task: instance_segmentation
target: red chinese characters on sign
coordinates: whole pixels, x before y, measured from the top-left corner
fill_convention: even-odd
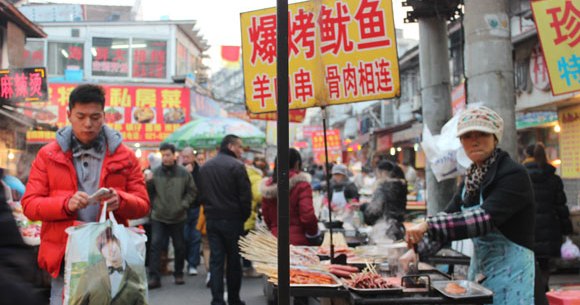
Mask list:
[[[315,38],[316,30],[315,32],[314,13],[304,11],[304,9],[299,9],[292,23],[292,17],[290,13],[289,20],[289,41],[288,46],[290,55],[299,55],[299,50],[296,44],[299,44],[302,48],[306,49],[305,53],[305,57],[309,59],[313,58],[315,53]]]
[[[127,61],[126,57],[127,51],[126,49],[112,49],[109,47],[95,47],[96,54],[93,58],[92,67],[93,72],[98,75],[99,72],[110,73],[117,74],[117,76],[127,76],[129,70]]]
[[[258,56],[263,62],[273,63],[274,59],[276,56],[276,28],[277,20],[276,15],[266,15],[268,16],[254,17],[252,19],[252,24],[249,32],[250,42],[253,44],[251,61],[252,65],[256,62]]]
[[[391,40],[386,36],[385,14],[383,10],[379,8],[379,0],[363,0],[360,5],[354,17],[358,22],[360,35],[363,42],[357,44],[358,49],[366,49],[378,47],[387,47],[391,46]]]
[[[72,59],[78,61],[82,61],[83,59],[83,48],[79,46],[69,46],[68,49],[69,59]]]
[[[165,78],[166,54],[166,50],[156,50],[134,49],[133,52],[133,77],[154,78]]]
[[[341,146],[340,131],[336,129],[329,129],[326,133],[326,142],[329,152],[332,151],[341,150]],[[317,152],[324,151],[324,133],[321,129],[312,133],[312,147],[313,151]]]
[[[342,48],[345,52],[349,52],[353,50],[354,44],[348,37],[347,25],[351,20],[347,5],[337,0],[336,5],[336,16],[333,18],[333,10],[325,5],[322,5],[321,11],[318,22],[320,26],[321,51],[323,54],[331,51],[336,56]]]
[[[47,97],[46,73],[44,68],[23,68],[25,69],[4,70],[0,70],[0,99],[9,100],[15,102],[38,101],[43,100]]]
[[[561,7],[556,7],[545,10],[547,14],[551,15],[552,19],[550,25],[554,30],[556,34],[556,38],[554,40],[555,45],[558,45],[566,41],[570,47],[575,47],[580,41],[580,9],[574,6],[573,1],[567,0],[563,12]]]

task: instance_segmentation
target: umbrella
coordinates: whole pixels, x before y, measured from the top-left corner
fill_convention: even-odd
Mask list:
[[[165,142],[174,144],[179,149],[189,146],[196,148],[214,148],[220,145],[223,137],[229,134],[233,134],[241,138],[245,146],[262,146],[265,142],[266,135],[258,128],[243,120],[236,118],[228,118],[219,117],[215,118],[201,118],[190,122],[182,126],[169,135]]]

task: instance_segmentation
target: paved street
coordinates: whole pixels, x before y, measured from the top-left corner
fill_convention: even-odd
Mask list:
[[[211,301],[211,290],[205,286],[205,281],[206,275],[204,271],[200,269],[200,274],[196,276],[186,276],[186,285],[174,285],[172,276],[164,276],[162,279],[162,287],[149,292],[150,305],[209,305]],[[266,298],[263,293],[262,278],[243,278],[241,297],[248,305],[263,305],[267,304]]]

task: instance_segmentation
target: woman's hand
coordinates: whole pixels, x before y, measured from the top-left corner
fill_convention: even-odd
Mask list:
[[[399,264],[402,268],[404,273],[407,273],[409,268],[409,264],[412,263],[417,264],[417,256],[413,249],[410,249],[402,255],[399,259]]]
[[[422,222],[417,224],[416,224],[406,230],[405,240],[410,248],[411,248],[416,244],[420,242],[423,237],[423,236],[428,229],[428,225],[427,222]]]

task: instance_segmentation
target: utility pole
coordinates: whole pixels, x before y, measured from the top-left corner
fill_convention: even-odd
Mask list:
[[[468,96],[467,103],[481,103],[498,112],[504,121],[503,141],[499,145],[513,157],[517,159],[517,139],[515,121],[514,71],[509,20],[509,0],[484,1],[480,0],[465,0],[465,11],[464,28],[466,40],[465,58],[466,62],[465,67],[466,71]]]
[[[423,123],[427,125],[433,134],[440,134],[442,127],[451,117],[450,71],[449,64],[448,38],[447,29],[447,20],[456,17],[459,0],[410,0],[402,5],[413,6],[413,11],[408,12],[406,22],[419,21],[419,53]],[[455,183],[453,179],[437,182],[430,165],[426,164],[427,211],[431,216],[444,209],[452,197],[455,190]]]

